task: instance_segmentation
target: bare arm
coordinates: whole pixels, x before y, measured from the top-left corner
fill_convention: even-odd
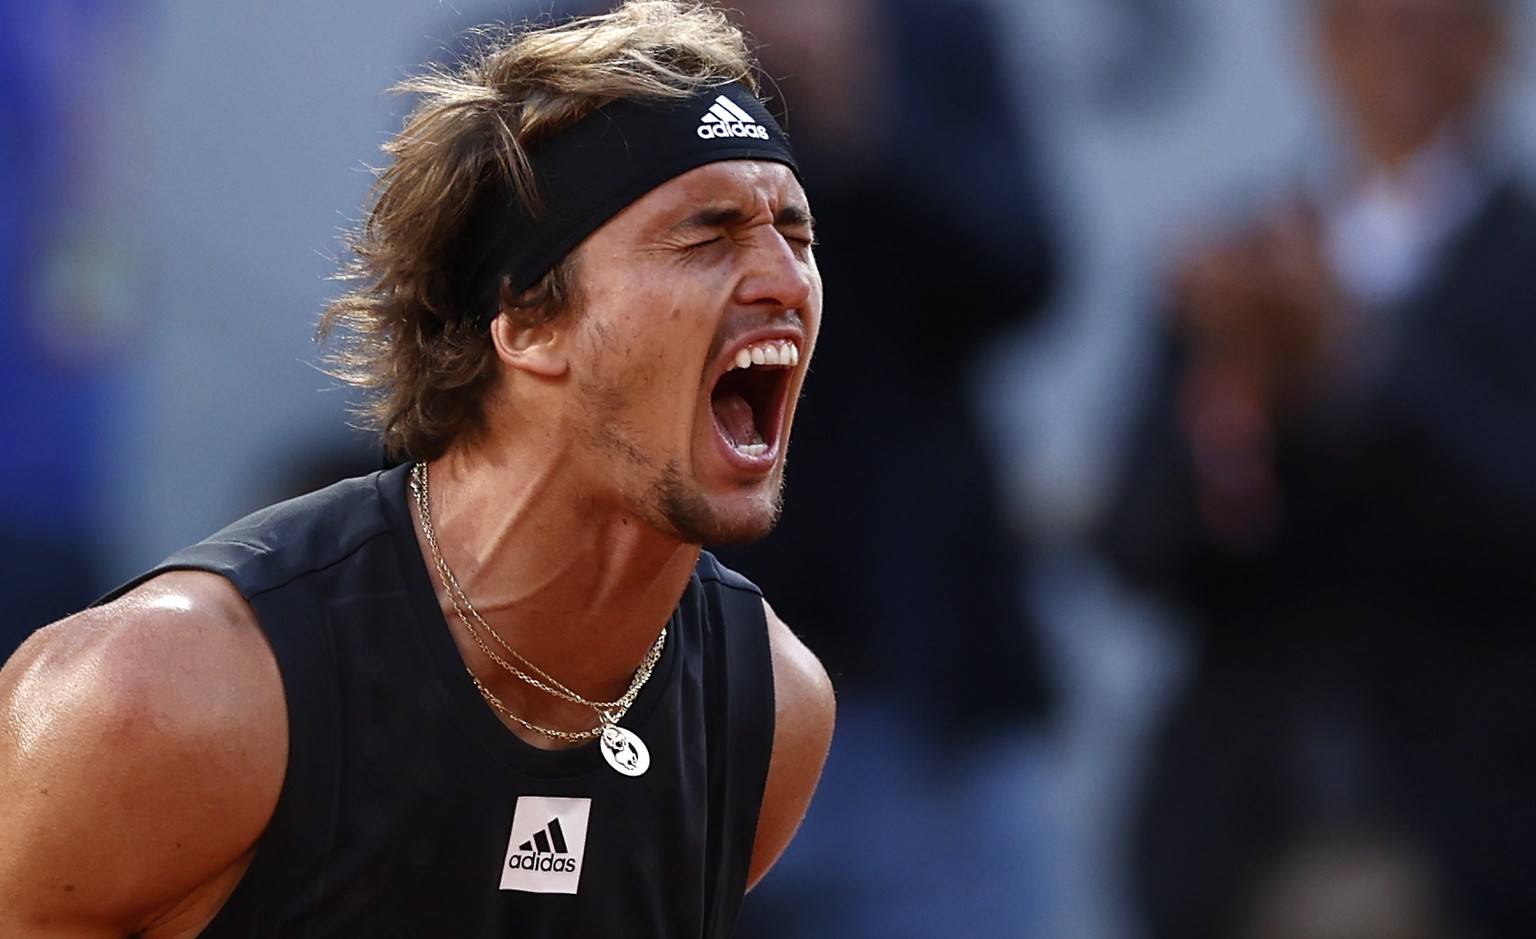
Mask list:
[[[788,845],[805,814],[829,750],[834,724],[835,704],[832,686],[820,662],[765,603],[773,665],[776,706],[775,736],[762,808],[748,878],[748,888],[755,886]]]
[[[221,907],[243,872],[275,806],[286,762],[287,728],[281,678],[253,614],[229,582],[210,574],[179,571],[159,577],[112,604],[76,615],[38,633],[0,670],[0,934],[11,939],[174,939],[195,936]]]

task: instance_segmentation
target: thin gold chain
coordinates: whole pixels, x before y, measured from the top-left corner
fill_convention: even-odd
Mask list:
[[[437,542],[431,520],[427,467],[425,463],[417,463],[412,469],[410,483],[421,518],[423,535],[452,608],[478,646],[492,661],[525,683],[552,696],[592,708],[599,718],[597,726],[581,731],[566,731],[547,728],[534,724],[514,713],[466,666],[473,683],[487,702],[503,715],[528,729],[557,739],[583,741],[602,736],[608,727],[616,725],[636,699],[660,658],[666,639],[666,628],[662,629],[635,673],[628,688],[620,698],[611,702],[592,701],[571,690],[513,649],[483,618],[475,609],[445,561]],[[489,633],[504,650],[536,674],[531,674],[505,660],[487,645],[481,630]]]
[[[470,671],[471,680],[487,702],[491,704],[498,712],[529,730],[555,738],[575,742],[581,742],[597,738],[603,734],[607,724],[600,716],[598,726],[582,731],[566,731],[539,726],[514,713]]]

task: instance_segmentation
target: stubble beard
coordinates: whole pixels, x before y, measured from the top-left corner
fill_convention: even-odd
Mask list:
[[[749,504],[738,512],[723,513],[687,474],[680,460],[673,459],[660,466],[626,436],[622,419],[610,411],[613,419],[597,422],[590,438],[598,449],[643,472],[647,470],[656,475],[648,487],[632,492],[631,503],[638,515],[653,527],[685,543],[716,546],[739,545],[754,542],[767,535],[776,525],[781,513],[783,486],[782,472],[760,485],[771,488],[764,504]]]
[[[767,505],[761,508],[752,508],[728,517],[716,508],[697,487],[689,485],[678,461],[670,461],[653,487],[650,502],[660,521],[683,541],[695,544],[717,546],[739,545],[754,542],[769,534],[776,525],[781,513],[783,493],[782,475],[773,481]]]
[[[674,458],[661,465],[635,442],[637,433],[625,417],[628,398],[620,386],[584,381],[579,386],[595,417],[587,433],[589,442],[598,450],[644,473],[656,474],[647,489],[632,492],[631,499],[636,512],[651,526],[685,543],[715,546],[741,545],[757,541],[773,530],[780,516],[783,492],[782,468],[760,486],[771,487],[764,504],[750,504],[736,512],[722,512],[696,482],[691,481],[681,462]]]

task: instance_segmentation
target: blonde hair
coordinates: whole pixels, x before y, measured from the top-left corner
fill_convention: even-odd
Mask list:
[[[457,69],[436,69],[403,82],[393,90],[419,96],[403,131],[383,148],[393,158],[379,176],[363,226],[348,239],[350,258],[341,275],[355,285],[323,310],[320,331],[332,373],[366,391],[368,398],[356,408],[393,456],[427,459],[438,457],[457,436],[481,426],[483,396],[495,372],[495,354],[482,319],[459,305],[465,286],[453,282],[472,214],[486,197],[510,192],[532,212],[537,208],[527,153],[615,99],[676,99],[735,80],[757,89],[753,63],[741,33],[718,11],[702,4],[657,0],[631,0],[610,13],[537,28],[487,28],[477,32],[477,50]],[[526,294],[512,297],[504,282],[495,292],[502,311],[526,326],[552,319],[575,302],[577,281],[569,255]]]

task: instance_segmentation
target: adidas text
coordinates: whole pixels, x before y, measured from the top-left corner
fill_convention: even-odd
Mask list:
[[[702,139],[738,137],[748,137],[765,140],[770,138],[767,130],[747,112],[724,95],[720,95],[709,107],[706,113],[701,117],[697,132]]]
[[[697,129],[698,135],[704,139],[727,137],[748,137],[765,140],[770,138],[766,128],[759,124],[753,124],[749,125],[737,122],[730,123],[717,123],[701,124]]]
[[[547,872],[570,872],[576,870],[576,861],[570,857],[559,857],[551,855],[523,854],[513,854],[508,860],[508,867],[512,869]]]

